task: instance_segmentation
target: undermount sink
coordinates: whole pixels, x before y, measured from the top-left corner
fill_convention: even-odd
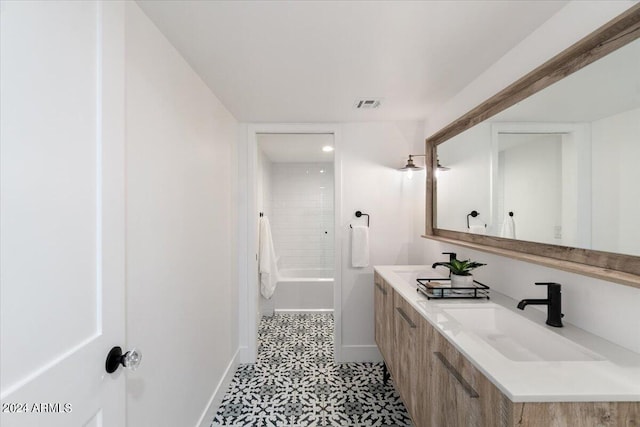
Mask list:
[[[467,304],[441,309],[445,316],[458,323],[466,331],[476,335],[508,359],[515,361],[595,361],[606,360],[601,356],[513,312],[496,304],[489,303],[480,305]]]

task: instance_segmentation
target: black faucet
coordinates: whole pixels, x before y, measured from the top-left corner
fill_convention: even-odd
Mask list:
[[[517,304],[517,308],[523,310],[528,305],[547,305],[547,317],[546,324],[555,327],[561,327],[563,326],[561,318],[565,316],[561,312],[561,285],[557,283],[539,282],[534,285],[547,285],[548,299],[523,299]]]
[[[449,263],[456,259],[457,254],[453,252],[444,252],[441,254],[448,255],[449,255]],[[447,262],[437,262],[432,265],[432,268],[436,269],[435,268],[438,266],[448,264]]]

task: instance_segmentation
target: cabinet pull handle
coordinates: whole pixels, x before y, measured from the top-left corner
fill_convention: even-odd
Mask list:
[[[382,294],[386,296],[387,294],[386,288],[385,290],[379,283],[375,283],[376,287],[382,292]]]
[[[415,324],[400,307],[396,307],[396,310],[405,321],[409,324],[410,328],[416,328],[416,326]]]
[[[456,379],[466,391],[470,398],[479,398],[479,395],[473,388],[462,376],[455,368],[446,358],[441,352],[434,352],[434,354],[443,364],[447,369]]]

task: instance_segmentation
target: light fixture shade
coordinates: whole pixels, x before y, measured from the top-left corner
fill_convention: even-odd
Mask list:
[[[409,155],[409,157],[405,166],[399,169],[399,170],[404,171],[412,171],[421,170],[422,168],[415,165],[413,159],[413,155]]]
[[[443,166],[440,163],[438,158],[437,163],[437,170],[440,171],[444,172],[445,171],[449,171],[450,169],[449,167]]]
[[[410,154],[408,158],[407,162],[405,166],[401,168],[398,169],[401,171],[415,171],[424,169],[424,167],[420,167],[415,165],[413,159],[413,157],[426,157],[426,155],[424,154],[416,155],[412,155]],[[437,171],[448,171],[451,169],[448,167],[442,166],[439,161],[439,159],[437,159]]]

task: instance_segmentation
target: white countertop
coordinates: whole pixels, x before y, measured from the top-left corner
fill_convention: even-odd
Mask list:
[[[546,314],[529,308],[523,311],[516,309],[516,301],[491,289],[490,300],[428,299],[416,291],[416,277],[439,277],[438,272],[429,266],[392,266],[375,266],[376,271],[429,322],[435,327],[491,381],[514,402],[640,401],[640,355],[576,327],[563,320],[564,328],[556,328],[545,325]],[[497,304],[573,342],[598,355],[600,360],[576,361],[517,361],[509,359],[473,332],[466,329],[445,314],[443,310],[471,305],[468,310]]]

